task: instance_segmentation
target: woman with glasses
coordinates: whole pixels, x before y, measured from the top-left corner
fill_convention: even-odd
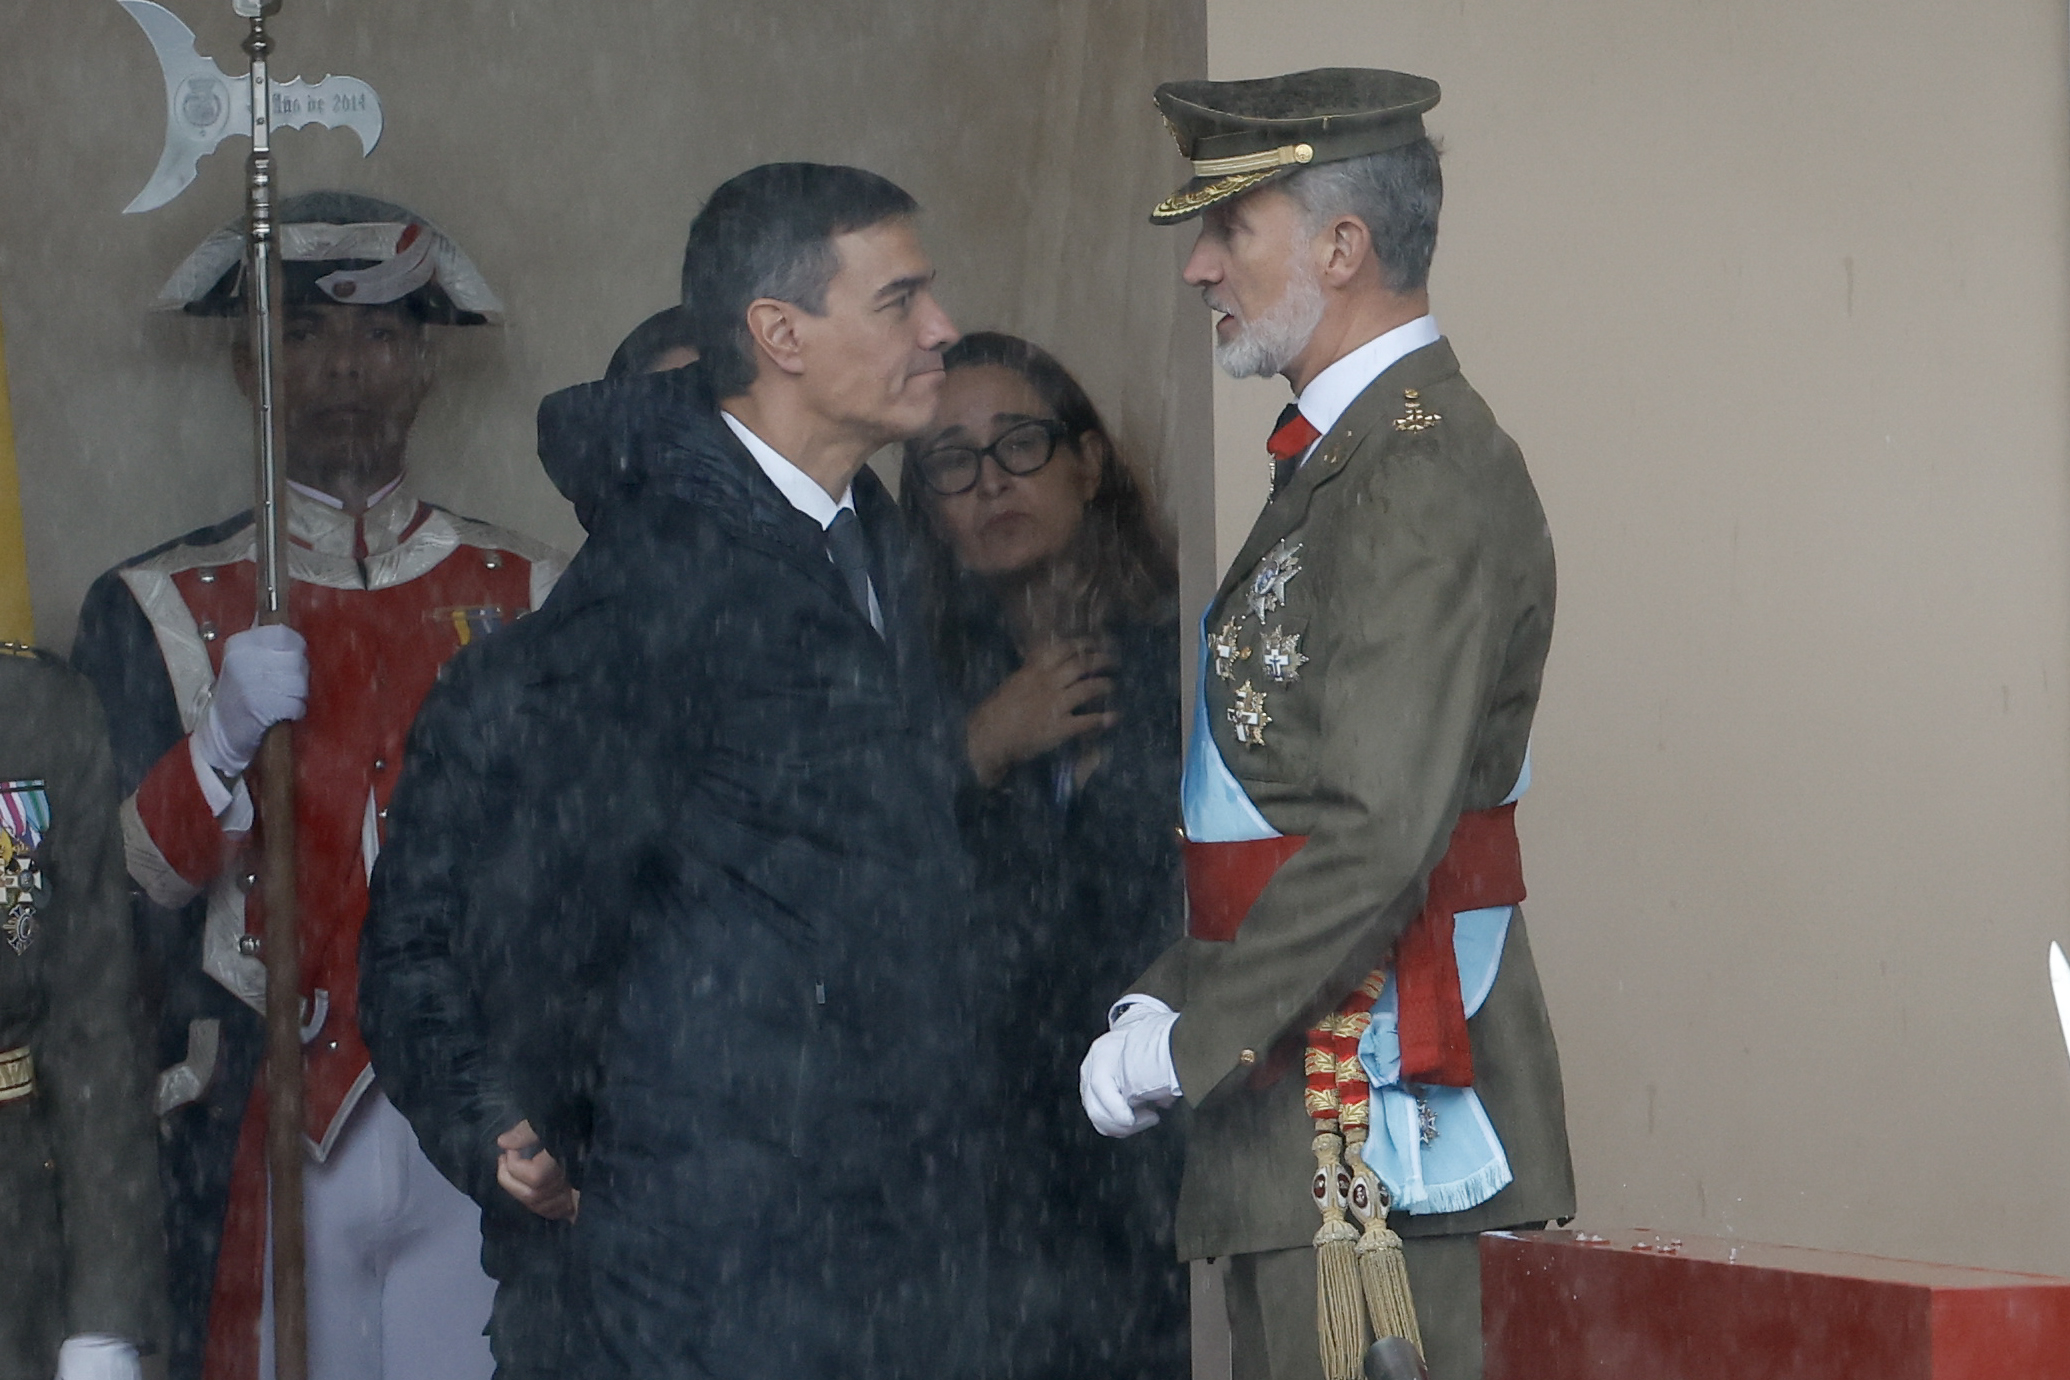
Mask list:
[[[1087,1039],[1106,1027],[1106,1006],[1182,929],[1176,822],[1181,749],[1175,564],[1139,489],[1083,388],[1044,350],[1009,335],[979,332],[952,346],[933,422],[906,447],[901,490],[922,567],[922,604],[946,684],[963,713],[971,770],[960,812],[992,928],[991,1066],[1007,1071],[989,1211],[997,1354],[1007,1376],[1179,1380],[1188,1373],[1186,1277],[1174,1254],[1169,1223],[1181,1162],[1176,1137],[1107,1141],[1089,1128],[1078,1103],[1077,1068]]]

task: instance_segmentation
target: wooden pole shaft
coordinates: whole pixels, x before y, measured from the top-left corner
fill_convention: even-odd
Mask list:
[[[264,907],[263,951],[267,978],[266,1028],[267,1156],[271,1226],[275,1380],[308,1380],[308,1337],[303,1179],[304,1102],[300,940],[296,888],[295,776],[290,723],[277,723],[266,734],[258,760],[258,818],[263,838],[259,891]],[[283,355],[281,262],[273,211],[275,181],[270,142],[269,40],[264,17],[278,8],[277,0],[254,5],[245,50],[250,57],[253,124],[247,191],[249,321],[255,367],[255,515],[259,623],[287,623],[290,611],[285,410],[279,391],[278,368]]]

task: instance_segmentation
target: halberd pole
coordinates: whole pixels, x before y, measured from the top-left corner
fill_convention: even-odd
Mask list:
[[[263,952],[267,978],[266,1028],[267,1152],[271,1232],[275,1380],[307,1380],[306,1246],[302,1184],[304,1120],[300,947],[296,899],[294,766],[290,722],[269,728],[260,750],[258,816],[264,838],[259,883],[264,909]],[[252,145],[247,165],[247,293],[251,353],[257,370],[254,392],[258,623],[284,623],[290,620],[285,430],[277,373],[282,352],[282,269],[274,215],[275,176],[270,145],[272,108],[266,19],[279,11],[282,0],[234,0],[237,12],[251,20],[243,48],[251,60]]]

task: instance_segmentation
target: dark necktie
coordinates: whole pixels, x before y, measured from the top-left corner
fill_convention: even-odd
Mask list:
[[[1318,438],[1320,434],[1299,411],[1298,403],[1290,403],[1281,413],[1267,442],[1267,449],[1272,458],[1272,495],[1276,497],[1290,480],[1298,467],[1301,457]]]
[[[826,545],[834,565],[841,574],[859,611],[876,626],[876,620],[871,615],[870,554],[866,537],[856,513],[852,508],[842,508],[825,531]]]

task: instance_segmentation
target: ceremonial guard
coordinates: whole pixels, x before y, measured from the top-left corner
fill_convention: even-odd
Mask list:
[[[1480,1375],[1477,1232],[1570,1216],[1574,1200],[1558,1057],[1520,911],[1524,890],[1512,812],[1528,780],[1528,739],[1552,627],[1555,565],[1544,515],[1519,451],[1469,384],[1429,311],[1427,281],[1441,195],[1437,152],[1422,128],[1437,85],[1399,72],[1329,69],[1258,81],[1169,83],[1155,97],[1196,176],[1152,213],[1157,224],[1205,217],[1184,275],[1217,313],[1217,363],[1236,376],[1284,374],[1298,395],[1269,442],[1274,492],[1206,613],[1200,690],[1184,783],[1189,932],[1122,997],[1081,1071],[1087,1112],[1108,1135],[1134,1134],[1180,1097],[1192,1110],[1176,1235],[1187,1258],[1226,1257],[1236,1376],[1352,1380],[1375,1337],[1418,1341],[1437,1380]]]
[[[0,1380],[135,1380],[139,1351],[162,1339],[164,1275],[154,1140],[149,1116],[145,1056],[136,1008],[136,976],[113,773],[102,714],[84,679],[47,654],[0,642],[0,890],[0,1234],[7,1287],[0,1294]]]
[[[277,208],[285,285],[285,356],[277,363],[288,462],[292,625],[254,626],[255,529],[249,512],[175,540],[107,572],[88,593],[74,656],[111,710],[125,850],[163,988],[157,1109],[163,1119],[167,1234],[174,1264],[172,1376],[242,1377],[269,1372],[266,1181],[263,1163],[261,906],[251,880],[262,832],[246,774],[268,725],[292,719],[306,1119],[310,1373],[317,1377],[489,1375],[489,1299],[474,1205],[441,1177],[378,1085],[356,1022],[358,937],[408,725],[451,653],[536,608],[563,566],[545,546],[418,500],[402,473],[407,434],[432,381],[427,325],[481,325],[500,308],[466,254],[431,223],[397,205],[325,191],[288,199]],[[204,241],[165,286],[162,305],[204,315],[237,313],[245,290],[242,229],[232,224]],[[241,345],[232,355],[241,388],[253,390],[251,354]]]

